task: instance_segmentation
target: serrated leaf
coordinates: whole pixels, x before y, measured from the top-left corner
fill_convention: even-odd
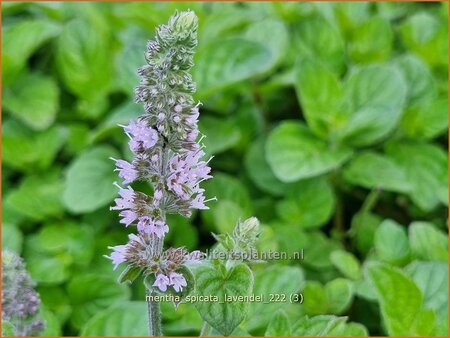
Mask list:
[[[281,182],[273,173],[265,157],[265,150],[266,138],[259,138],[252,144],[248,148],[245,158],[245,167],[248,174],[256,186],[265,191],[275,195],[283,195],[287,189],[288,184]]]
[[[342,250],[336,250],[331,253],[330,259],[334,266],[345,276],[351,279],[356,280],[361,277],[361,271],[360,264],[356,257],[350,252]]]
[[[415,261],[406,267],[406,271],[411,278],[413,279],[421,291],[424,297],[424,307],[435,311],[437,321],[443,323],[448,323],[448,267],[446,263],[438,262],[427,262]]]
[[[106,92],[109,88],[111,77],[111,61],[109,43],[109,37],[105,30],[101,28],[92,22],[84,19],[75,19],[67,24],[59,37],[56,56],[56,62],[59,73],[66,86],[69,90],[83,99],[91,101]]]
[[[357,63],[366,63],[384,61],[389,58],[392,49],[392,45],[394,38],[389,19],[379,16],[374,16],[364,21],[363,24],[353,31],[349,46],[349,53],[351,58]]]
[[[272,60],[271,52],[259,43],[240,38],[228,38],[215,40],[200,47],[196,56],[196,65],[193,76],[197,84],[199,93],[199,97],[205,97],[214,93],[221,89],[259,74],[265,71],[271,66]]]
[[[398,163],[397,164],[405,170],[407,179],[413,187],[409,195],[415,204],[425,211],[429,211],[438,206],[441,201],[441,192],[448,195],[448,158],[446,153],[437,145],[428,143],[412,142],[395,142],[387,145],[386,150],[388,156]]]
[[[2,43],[2,51],[3,77],[4,85],[10,85],[16,78],[16,77],[25,66],[28,59],[37,49],[49,40],[54,37],[59,33],[60,29],[59,25],[49,20],[41,19],[43,20],[26,20],[20,21],[14,25],[4,29]]]
[[[373,264],[368,268],[367,273],[368,278],[375,288],[380,306],[382,315],[387,331],[389,335],[405,336],[410,335],[421,335],[421,332],[417,332],[415,327],[416,321],[421,312],[423,303],[423,296],[420,290],[413,280],[399,270],[395,268],[378,264]]]
[[[412,188],[407,179],[404,169],[391,159],[381,154],[370,151],[359,153],[359,154],[351,160],[348,166],[346,166],[343,172],[343,177],[349,182],[356,185],[362,186],[369,189],[380,189],[398,192],[409,192]]]
[[[16,79],[12,87],[4,92],[3,101],[4,107],[20,120],[28,126],[36,130],[40,130],[48,128],[54,122],[59,106],[59,89],[56,83],[52,78],[36,73],[29,73]]]
[[[68,169],[63,196],[63,201],[68,210],[74,213],[84,213],[92,211],[104,206],[110,202],[117,196],[118,190],[112,183],[118,180],[114,167],[114,163],[109,159],[110,157],[117,158],[118,156],[116,149],[106,146],[98,146],[94,148],[88,149],[84,152],[70,164]]]
[[[410,245],[414,255],[421,259],[427,260],[448,261],[448,240],[447,235],[443,232],[438,230],[432,223],[422,222],[412,222],[408,228]]]
[[[347,122],[343,128],[339,132],[339,139],[348,144],[355,146],[366,146],[384,139],[392,132],[399,123],[405,102],[407,90],[406,82],[401,72],[395,66],[379,64],[381,65],[372,65],[356,68],[352,71],[344,85],[344,110],[349,112]]]
[[[383,261],[396,265],[404,265],[410,258],[410,251],[408,238],[405,229],[399,224],[391,220],[386,220],[381,223],[376,232],[374,244],[377,255]]]
[[[302,20],[295,25],[293,43],[295,46],[296,54],[319,60],[324,63],[335,72],[341,74],[345,67],[345,61],[344,57],[345,53],[344,48],[344,42],[338,29],[335,27],[323,17],[317,15],[312,17]]]
[[[285,295],[287,301],[290,297],[290,295],[298,292],[302,289],[304,282],[304,276],[303,272],[299,267],[291,266],[274,266],[256,271],[255,276],[255,284],[253,294],[258,295],[263,295],[265,301],[269,302],[271,295]],[[275,312],[286,305],[286,303],[280,302],[272,302],[268,304],[261,302],[251,302],[248,319],[245,322],[245,326],[249,331],[264,327],[267,325]]]
[[[295,224],[303,228],[315,228],[326,224],[332,215],[335,205],[335,198],[334,193],[329,183],[324,178],[315,178],[317,179],[303,180],[289,187],[285,199],[279,202],[276,207],[277,212],[280,218],[286,222],[291,224]]]
[[[145,314],[147,310],[147,304],[143,301],[129,301],[113,305],[107,309],[97,313],[89,320],[85,323],[81,331],[81,336],[144,336],[148,335],[148,325],[147,318]]]
[[[289,320],[285,312],[281,310],[279,310],[274,316],[270,322],[265,332],[265,336],[290,336],[291,332]]]
[[[297,322],[293,325],[292,332],[293,336],[326,336],[331,335],[332,330],[338,327],[342,324],[346,322],[346,317],[339,317],[331,315],[321,315],[310,318],[306,316],[302,318]]]
[[[342,86],[338,79],[338,75],[334,73],[318,61],[314,59],[304,59],[297,67],[297,74],[295,86],[298,98],[303,108],[304,114],[309,127],[320,136],[327,137],[340,122],[339,112],[343,93]]]
[[[224,273],[219,267],[208,265],[204,265],[195,270],[196,288],[196,294],[200,296],[215,296],[219,297],[219,302],[197,302],[195,305],[203,319],[222,334],[227,336],[231,334],[236,327],[244,320],[248,310],[249,302],[237,301],[225,301],[225,296],[248,296],[252,292],[253,286],[253,276],[251,270],[244,264],[239,264]]]
[[[61,201],[61,196],[63,189],[63,182],[60,180],[58,172],[51,172],[44,176],[38,175],[29,176],[23,179],[18,188],[12,191],[7,197],[6,202],[9,206],[18,212],[35,221],[40,221],[55,217],[61,216],[63,213],[63,207]]]
[[[299,122],[289,121],[282,123],[276,128],[270,134],[266,144],[266,157],[276,177],[284,182],[292,182],[301,179],[313,177],[330,171],[338,167],[350,157],[352,153],[350,149],[341,147],[331,147],[324,141],[316,137],[306,126]]]
[[[10,120],[5,122],[2,127],[2,158],[5,164],[24,172],[29,172],[35,169],[45,169],[49,167],[54,158],[65,142],[67,135],[65,128],[56,125],[45,131],[39,132],[33,132],[15,121]]]

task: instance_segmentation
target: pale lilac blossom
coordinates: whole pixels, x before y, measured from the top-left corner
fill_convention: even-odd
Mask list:
[[[165,292],[170,284],[170,281],[168,277],[163,274],[158,274],[154,283],[153,282],[153,286],[159,287],[160,291]]]

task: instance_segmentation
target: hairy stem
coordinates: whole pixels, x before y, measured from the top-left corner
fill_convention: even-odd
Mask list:
[[[160,306],[159,302],[154,301],[152,300],[155,295],[155,293],[147,288],[148,301],[147,301],[149,332],[149,336],[162,336],[161,319],[161,315]]]
[[[203,324],[203,325],[201,329],[200,336],[208,336],[211,328],[211,326],[205,321]]]

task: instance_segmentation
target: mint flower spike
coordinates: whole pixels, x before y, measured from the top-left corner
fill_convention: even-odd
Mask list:
[[[182,266],[192,262],[190,254],[183,248],[163,250],[164,236],[170,231],[170,227],[166,222],[166,215],[177,213],[189,218],[193,209],[208,209],[207,201],[200,183],[211,178],[209,160],[204,160],[204,153],[198,126],[199,108],[201,104],[194,101],[192,95],[197,88],[188,70],[194,65],[193,58],[197,42],[197,17],[191,10],[177,13],[171,17],[167,25],[161,25],[156,30],[155,39],[148,42],[145,57],[147,64],[139,68],[138,73],[141,79],[135,90],[135,101],[144,104],[144,113],[138,118],[123,126],[133,158],[131,162],[113,158],[122,184],[115,183],[119,190],[119,196],[110,210],[119,210],[120,222],[126,226],[136,225],[137,234],[130,234],[128,243],[110,248],[112,252],[107,258],[111,259],[115,269],[121,264],[127,264],[126,274],[132,270],[137,270],[147,276],[154,278],[153,287],[162,292],[170,291],[181,292],[187,285],[187,280],[180,271]],[[129,184],[138,180],[150,181],[154,189],[152,197],[133,189]],[[177,249],[180,255],[167,255]]]
[[[2,250],[2,321],[8,321],[13,327],[15,336],[30,336],[39,335],[44,329],[44,321],[39,316],[40,298],[34,289],[35,285],[25,268],[22,258],[13,252],[8,250]]]

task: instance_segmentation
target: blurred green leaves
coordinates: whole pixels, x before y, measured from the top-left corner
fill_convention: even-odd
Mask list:
[[[250,303],[246,319],[231,333],[239,335],[448,335],[447,283],[448,240],[447,236],[448,174],[448,4],[409,3],[138,3],[9,3],[2,6],[3,123],[2,128],[3,246],[21,252],[40,291],[49,335],[147,335],[142,284],[128,288],[115,284],[120,271],[112,271],[110,262],[103,257],[109,245],[123,244],[129,231],[120,226],[115,214],[108,210],[119,190],[112,183],[118,180],[111,157],[128,159],[127,138],[120,127],[143,112],[141,106],[133,103],[133,87],[138,84],[137,68],[145,64],[145,42],[153,37],[155,26],[164,22],[177,9],[194,9],[199,17],[199,43],[193,75],[198,87],[194,97],[201,101],[200,128],[214,179],[203,184],[211,207],[186,219],[170,216],[166,245],[205,249],[212,244],[210,233],[230,232],[237,219],[256,216],[262,220],[261,250],[281,250],[290,254],[304,250],[303,259],[284,259],[255,265],[254,294],[286,294],[304,292],[304,304]],[[181,304],[176,313],[170,303],[162,303],[166,334],[198,335],[202,320],[193,305]]]
[[[74,213],[83,213],[93,211],[106,204],[111,201],[117,194],[118,189],[113,184],[117,177],[113,170],[114,166],[109,157],[116,158],[118,154],[113,148],[105,146],[90,149],[79,156],[76,161],[70,165],[67,173],[66,184],[63,196],[63,200],[67,208]]]

